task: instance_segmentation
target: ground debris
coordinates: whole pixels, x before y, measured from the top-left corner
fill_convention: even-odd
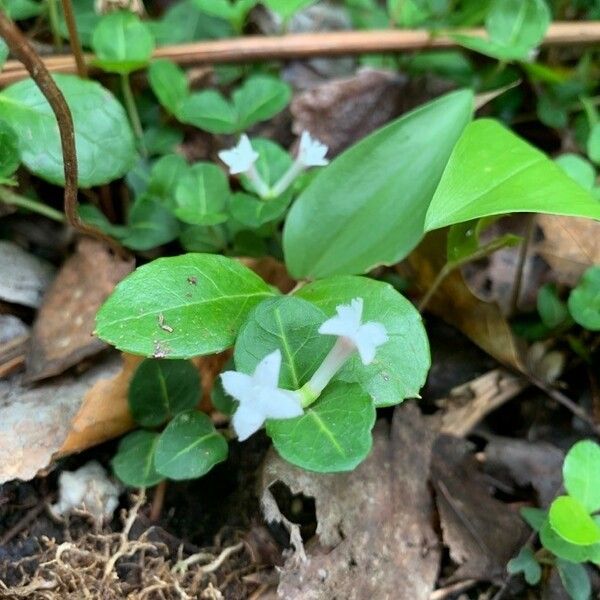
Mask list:
[[[317,521],[317,536],[306,547],[306,558],[299,551],[289,558],[282,569],[278,593],[288,600],[322,600],[334,598],[357,600],[377,598],[381,600],[427,600],[434,588],[440,561],[440,547],[432,526],[432,505],[427,483],[427,476],[434,434],[414,404],[407,404],[396,410],[391,427],[381,421],[375,428],[373,449],[369,457],[353,472],[333,475],[323,475],[307,472],[289,465],[271,453],[266,462],[263,475],[263,490],[267,490],[277,480],[288,486],[292,493],[302,493],[315,498]]]

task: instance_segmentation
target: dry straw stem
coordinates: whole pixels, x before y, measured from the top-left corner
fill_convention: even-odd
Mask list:
[[[367,53],[397,52],[458,47],[456,41],[446,34],[433,34],[423,30],[385,30],[381,31],[354,31],[294,34],[279,36],[253,36],[198,42],[158,48],[154,54],[154,58],[166,58],[183,65],[192,64],[243,63],[267,60],[283,60],[315,57],[352,55]],[[579,45],[600,43],[600,21],[585,22],[556,22],[551,25],[543,42],[543,46]],[[77,72],[74,56],[62,55],[43,59],[48,71],[71,73]],[[0,78],[0,86],[25,78],[27,73],[18,62],[10,60],[6,64]],[[485,30],[478,28],[459,31],[463,34],[486,37]],[[93,60],[93,55],[84,55],[88,64]]]

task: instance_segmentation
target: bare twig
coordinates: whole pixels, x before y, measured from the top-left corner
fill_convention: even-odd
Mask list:
[[[69,34],[70,47],[74,57],[78,75],[83,78],[87,78],[88,76],[87,66],[78,34],[73,8],[71,0],[62,0],[62,6],[65,20]]]
[[[124,249],[114,240],[97,229],[82,222],[77,211],[78,173],[74,127],[71,112],[62,93],[52,78],[43,61],[37,54],[23,34],[9,18],[4,11],[0,10],[0,35],[5,41],[11,52],[21,60],[49,103],[56,117],[60,135],[63,158],[65,179],[64,198],[64,209],[69,224],[81,233],[89,235],[106,243],[117,253],[121,256],[125,255]]]
[[[229,556],[242,550],[245,546],[244,542],[239,542],[238,544],[224,549],[215,559],[206,565],[200,566],[199,571],[205,574],[213,572],[221,566]],[[171,570],[175,573],[185,573],[189,567],[212,556],[204,552],[199,552],[201,553],[194,554],[183,560],[178,562]]]
[[[460,46],[449,34],[435,35],[423,30],[375,30],[367,31],[324,32],[278,36],[246,36],[237,38],[197,42],[173,46],[166,46],[156,49],[154,58],[167,58],[181,64],[201,64],[244,63],[268,60],[284,60],[326,56],[340,56],[370,53],[401,52],[437,48],[450,48]],[[541,45],[549,46],[593,44],[600,42],[600,21],[583,22],[556,22],[551,25]],[[56,56],[46,59],[46,66],[50,71],[63,72],[76,72],[76,64],[73,56]],[[0,78],[0,86],[27,76],[15,61],[8,61]],[[464,34],[482,37],[486,35],[482,28],[459,31]],[[92,57],[86,54],[85,58],[89,65]]]

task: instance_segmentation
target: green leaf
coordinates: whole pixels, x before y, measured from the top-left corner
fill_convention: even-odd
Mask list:
[[[111,462],[114,472],[121,481],[127,485],[135,487],[147,487],[155,485],[165,478],[157,472],[154,466],[154,457],[159,437],[158,433],[146,431],[134,431],[123,438],[119,445],[118,450]]]
[[[366,393],[356,384],[347,384],[336,382],[326,388],[318,401],[307,409],[304,415],[291,419],[267,421],[266,430],[278,453],[286,460],[295,465],[308,470],[325,473],[347,471],[354,469],[368,454],[372,445],[371,430],[375,422],[376,413],[373,403]]]
[[[572,544],[586,546],[600,542],[600,528],[597,523],[593,520],[586,508],[581,502],[570,496],[560,496],[553,501],[550,507],[549,514],[549,522],[554,531],[566,541]]]
[[[596,177],[595,169],[591,163],[578,155],[570,153],[565,153],[555,159],[555,163],[560,166],[562,170],[581,186],[587,190],[591,190],[594,185]]]
[[[0,71],[1,71],[7,58],[9,53],[8,48],[6,44],[2,38],[0,38]]]
[[[173,360],[145,359],[136,369],[130,383],[128,395],[129,408],[134,419],[138,424],[149,428],[158,426],[179,413],[192,409],[197,405],[200,399],[200,381],[199,372],[192,363],[186,360]]]
[[[2,4],[2,8],[5,9],[8,15],[11,19],[16,21],[28,19],[41,15],[44,11],[44,5],[42,2],[31,0],[3,0]]]
[[[20,158],[18,145],[19,141],[18,136],[14,129],[4,121],[0,119],[0,179],[5,181],[10,178],[20,165]]]
[[[286,22],[295,14],[301,10],[306,8],[316,3],[316,0],[262,0],[262,3],[270,9],[280,15],[284,22]]]
[[[522,572],[526,581],[530,585],[537,585],[541,579],[542,571],[540,565],[536,559],[534,554],[530,548],[523,547],[517,556],[509,561],[507,565],[507,570],[510,574],[514,575]]]
[[[319,278],[339,274],[353,274],[365,272],[380,264],[393,264],[408,254],[422,238],[425,213],[454,145],[470,118],[473,107],[473,94],[465,90],[448,94],[415,110],[368,136],[338,157],[318,174],[292,206],[285,224],[283,241],[286,265],[295,278]]]
[[[542,41],[550,23],[551,15],[545,0],[494,0],[486,18],[486,26],[490,39],[485,39],[458,34],[453,36],[461,45],[486,55],[503,60],[525,59],[528,53]]]
[[[286,83],[276,78],[264,75],[256,75],[247,79],[242,86],[234,91],[232,97],[233,105],[237,113],[237,130],[242,131],[257,123],[270,119],[286,107],[291,99],[291,87]]]
[[[569,495],[576,499],[591,513],[600,510],[600,446],[593,441],[585,440],[577,443],[569,450],[563,465],[563,475],[565,487]]]
[[[214,164],[205,162],[200,162],[195,164],[183,175],[176,188],[176,203],[175,214],[178,218],[186,223],[194,225],[215,225],[228,220],[225,211],[230,195],[228,179],[222,170]]]
[[[215,377],[213,387],[211,391],[211,401],[215,408],[220,412],[226,415],[231,416],[235,411],[238,403],[230,396],[224,390],[221,376]],[[235,369],[233,358],[230,358],[225,364],[222,369],[223,372]]]
[[[215,134],[227,134],[234,133],[237,129],[237,114],[231,103],[227,100],[218,92],[214,90],[209,90],[190,94],[180,104],[176,115],[179,120],[186,123]]]
[[[135,160],[135,150],[134,139],[123,107],[107,90],[95,82],[78,78],[74,76],[58,74],[53,77],[63,93],[72,112],[75,128],[79,175],[79,185],[84,188],[107,183],[122,176],[132,167]],[[4,120],[17,132],[22,161],[33,173],[55,184],[64,185],[64,174],[61,144],[55,116],[40,90],[30,78],[9,86],[0,93],[0,111]]]
[[[256,229],[269,222],[274,221],[284,214],[292,199],[291,194],[285,194],[274,199],[266,200],[260,200],[254,197],[244,193],[238,192],[232,196],[230,204],[230,209],[234,218],[242,224],[251,228]]]
[[[363,321],[377,321],[385,326],[389,338],[388,342],[378,348],[375,360],[369,366],[364,366],[357,355],[351,358],[338,375],[338,379],[347,382],[357,382],[372,398],[376,406],[388,406],[398,404],[406,398],[418,397],[420,388],[424,385],[430,365],[429,345],[421,317],[412,304],[388,284],[361,277],[341,276],[311,283],[301,288],[295,295],[311,302],[321,309],[329,318],[335,314],[336,306],[349,303],[353,298],[362,298],[364,302]]]
[[[154,47],[154,38],[148,27],[140,20],[138,16],[128,11],[115,11],[103,16],[94,30],[92,38],[92,47],[96,55],[94,63],[105,71],[125,75],[144,67],[149,63]]]
[[[552,528],[548,520],[546,521],[540,530],[540,539],[544,547],[549,550],[558,557],[575,563],[591,561],[596,563],[600,563],[600,544],[595,544],[588,546],[575,545],[568,542],[558,535]]]
[[[544,325],[549,328],[553,329],[561,325],[569,318],[569,314],[567,306],[559,297],[556,288],[554,284],[548,283],[541,287],[538,292],[537,299],[537,310]]]
[[[164,59],[153,60],[148,70],[148,76],[150,85],[152,90],[157,97],[162,106],[166,108],[172,115],[177,115],[184,100],[189,96],[188,83],[185,72],[177,65],[171,61]]]
[[[127,226],[121,240],[124,245],[134,250],[142,251],[151,249],[174,240],[179,235],[179,226],[177,221],[168,209],[160,202],[148,196],[141,196],[134,203],[128,216]]]
[[[189,252],[200,252],[217,253],[225,249],[228,243],[228,237],[224,226],[213,226],[209,227],[201,226],[193,226],[185,225],[182,230],[179,240],[185,250]]]
[[[596,122],[592,127],[589,134],[587,142],[587,153],[591,161],[599,165],[600,165],[600,122]]]
[[[586,270],[576,288],[571,291],[568,301],[569,310],[574,320],[583,327],[591,331],[600,331],[600,266],[592,266]]]
[[[538,531],[541,529],[547,518],[547,512],[541,509],[536,508],[532,507],[524,507],[520,509],[520,513],[522,517],[533,530]]]
[[[308,301],[290,296],[270,299],[261,302],[249,316],[247,321],[241,329],[235,345],[235,362],[237,370],[249,374],[253,373],[257,365],[266,356],[279,348],[282,353],[282,362],[279,383],[280,387],[295,390],[300,388],[314,373],[333,345],[333,339],[318,333],[318,328],[327,318],[324,312]]]
[[[572,600],[590,600],[592,590],[590,580],[587,572],[584,566],[560,559],[556,562],[558,572],[564,587]]]
[[[251,309],[261,301],[275,294],[270,287],[257,275],[237,261],[223,256],[204,254],[186,254],[181,256],[161,258],[141,267],[118,284],[115,290],[99,311],[97,318],[97,333],[100,338],[120,349],[139,355],[174,358],[186,358],[219,352],[231,346]],[[161,328],[158,320],[174,330],[170,332]]]
[[[102,16],[96,13],[94,5],[94,0],[78,0],[72,3],[73,12],[74,12],[77,29],[80,40],[83,46],[90,47],[93,33]],[[59,13],[59,24],[58,28],[61,36],[65,39],[70,38],[67,26],[62,9]]]
[[[428,231],[461,222],[487,216],[519,212],[537,212],[600,219],[600,204],[541,152],[495,121],[488,119],[480,119],[468,125],[454,150],[427,212],[425,226]]]
[[[227,442],[215,429],[209,417],[203,413],[195,411],[187,411],[176,416],[169,424],[159,437],[155,457],[155,465],[158,472],[171,479],[178,480],[190,479],[200,477],[210,471],[214,466],[227,458],[228,450]]]
[[[175,128],[163,125],[149,127],[144,130],[143,139],[144,144],[149,156],[160,155],[165,155],[173,152],[175,146],[183,142],[183,132]]]
[[[169,154],[158,159],[153,165],[150,174],[147,190],[148,195],[158,200],[171,210],[175,210],[176,206],[176,189],[181,179],[186,176],[190,168],[184,157],[177,154]]]
[[[258,4],[259,0],[195,0],[196,6],[206,13],[210,15],[228,20],[237,32],[241,33],[247,16],[254,6]]]

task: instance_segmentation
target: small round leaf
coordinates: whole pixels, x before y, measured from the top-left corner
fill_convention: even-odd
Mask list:
[[[155,485],[165,478],[157,472],[154,466],[154,456],[159,437],[158,433],[140,430],[132,432],[121,440],[117,453],[112,460],[112,466],[117,477],[127,485],[135,487],[146,487]]]
[[[577,287],[573,289],[569,297],[568,304],[569,310],[574,320],[583,327],[591,331],[600,331],[600,266],[591,266],[584,274]]]
[[[587,440],[577,443],[570,449],[563,464],[563,475],[565,487],[570,496],[576,499],[591,513],[600,510],[600,446],[595,442]]]
[[[570,496],[561,496],[553,501],[549,511],[549,521],[551,526],[556,533],[566,541],[572,544],[584,546],[595,544],[600,542],[600,528],[583,505],[577,500]]]

